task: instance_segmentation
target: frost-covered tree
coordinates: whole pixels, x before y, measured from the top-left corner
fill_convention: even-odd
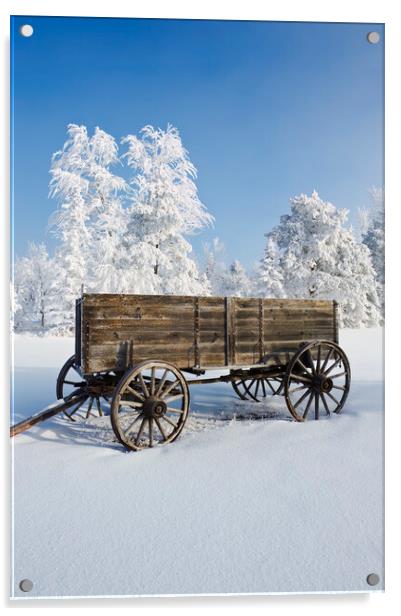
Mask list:
[[[280,224],[267,235],[277,245],[280,255],[279,259],[285,296],[292,297],[335,299],[339,304],[339,315],[342,326],[349,327],[372,326],[380,321],[379,304],[375,282],[375,276],[369,252],[366,246],[357,242],[351,228],[345,228],[348,214],[347,210],[339,210],[332,204],[321,199],[315,190],[310,197],[303,194],[290,200],[292,213],[281,217]]]
[[[224,296],[230,296],[245,297],[251,295],[251,282],[244,268],[238,260],[235,260],[223,273],[220,294]]]
[[[90,205],[93,211],[89,219],[89,225],[91,240],[91,248],[89,252],[88,269],[88,289],[98,292],[118,293],[122,291],[122,279],[123,273],[121,269],[122,247],[122,238],[126,228],[127,218],[122,202],[122,196],[127,189],[126,181],[119,176],[113,174],[110,168],[119,164],[118,147],[113,137],[97,127],[89,142],[89,157],[87,175],[89,182],[89,197]]]
[[[223,283],[226,270],[225,257],[225,249],[224,245],[218,237],[214,237],[211,243],[204,243],[203,248],[205,264],[204,268],[205,274],[210,286],[211,294],[215,296],[223,295]]]
[[[363,243],[369,248],[371,254],[373,266],[375,270],[378,282],[383,285],[384,283],[384,209],[375,215],[369,223],[369,225],[365,233],[362,238]]]
[[[358,241],[362,241],[362,239],[366,232],[369,226],[370,213],[368,208],[364,207],[358,208],[357,217],[357,221],[358,219],[356,230],[357,228],[357,237]]]
[[[122,293],[128,291],[124,281],[125,274],[124,267],[125,257],[122,247],[123,238],[126,231],[127,214],[121,203],[119,198],[111,198],[99,213],[93,226],[95,240],[93,244],[93,249],[88,267],[89,272],[87,290],[99,293]]]
[[[58,199],[59,203],[58,210],[51,216],[50,223],[60,241],[56,254],[56,260],[63,272],[63,280],[65,291],[64,309],[66,313],[66,318],[72,325],[74,299],[79,296],[81,288],[87,278],[87,264],[89,259],[90,235],[88,224],[92,209],[88,200],[89,182],[85,174],[89,153],[89,139],[86,127],[70,124],[67,131],[68,137],[62,150],[55,153],[52,158],[50,189],[50,195]]]
[[[91,290],[116,290],[114,273],[110,274],[110,263],[118,262],[119,256],[115,254],[121,243],[118,234],[122,227],[123,212],[118,193],[125,188],[125,181],[111,172],[110,167],[118,162],[118,147],[113,137],[97,127],[90,138],[86,127],[70,124],[67,131],[68,138],[62,149],[53,155],[51,168],[50,195],[58,199],[59,208],[51,218],[50,223],[60,241],[55,258],[62,272],[64,289],[64,303],[63,310],[67,324],[73,324],[74,306],[75,299],[80,295],[82,285]]]
[[[191,256],[192,247],[186,237],[201,229],[212,222],[212,218],[199,198],[195,182],[197,170],[190,160],[187,152],[182,143],[178,130],[169,124],[166,130],[149,126],[144,127],[139,138],[134,135],[128,135],[122,140],[128,147],[125,157],[133,173],[131,184],[134,190],[132,197],[132,204],[128,212],[129,218],[123,242],[125,257],[123,265],[127,273],[126,284],[134,292],[170,294],[209,294],[209,288],[206,277],[199,272],[196,262]]]
[[[283,285],[283,275],[280,262],[280,256],[277,245],[274,239],[270,234],[266,234],[267,240],[264,255],[257,267],[255,275],[255,284],[258,295],[270,298],[280,298],[285,297],[285,293]]]
[[[366,227],[362,235],[362,241],[369,249],[376,276],[377,288],[382,314],[384,313],[384,293],[385,271],[385,233],[384,220],[385,216],[384,209],[384,199],[382,190],[373,187],[370,191],[372,203],[371,207],[368,211]]]
[[[234,260],[230,266],[226,266],[226,257],[224,244],[216,237],[209,243],[205,243],[203,247],[205,262],[205,273],[210,285],[212,295],[219,296],[249,296],[252,291],[252,282],[244,268],[238,260]]]
[[[44,331],[56,326],[60,318],[59,308],[60,304],[60,294],[61,290],[58,284],[58,272],[56,264],[49,258],[46,248],[43,244],[38,245],[31,243],[26,257],[17,259],[14,271],[14,291],[15,295],[14,308],[14,330],[35,329]]]
[[[19,298],[18,289],[16,288],[15,281],[10,281],[10,312],[11,330],[14,331],[19,329],[22,314],[21,309],[22,311],[22,305]]]

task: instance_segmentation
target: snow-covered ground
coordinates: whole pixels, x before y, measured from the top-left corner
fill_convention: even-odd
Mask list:
[[[292,421],[282,398],[259,404],[240,401],[227,383],[191,388],[191,415],[180,438],[170,445],[127,454],[115,440],[108,418],[93,418],[74,425],[59,416],[13,439],[13,574],[11,593],[14,597],[295,592],[368,591],[367,574],[378,573],[381,582],[373,589],[383,589],[383,396],[382,333],[380,329],[342,330],[339,341],[349,356],[352,372],[352,389],[342,415],[300,424]],[[12,424],[55,400],[55,381],[60,367],[73,352],[73,339],[15,336],[14,406]],[[33,581],[33,590],[26,595],[19,588],[19,581],[25,577]]]

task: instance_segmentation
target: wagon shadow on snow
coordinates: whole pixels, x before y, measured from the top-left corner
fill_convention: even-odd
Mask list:
[[[54,419],[47,425],[45,430],[42,429],[29,432],[26,436],[33,440],[45,442],[70,445],[81,445],[86,447],[91,446],[98,448],[105,447],[121,451],[121,446],[115,437],[110,424],[110,418],[106,416],[102,418],[95,418],[106,420],[100,425],[91,418],[86,421],[84,417],[80,417],[75,423],[71,423],[67,418],[58,417]]]
[[[295,421],[288,413],[283,400],[276,400],[258,404],[236,399],[232,394],[224,396],[225,401],[219,404],[215,397],[213,402],[195,400],[194,404],[195,410],[190,411],[186,427],[182,434],[182,439],[195,433],[222,428],[234,422],[246,424],[253,422]],[[111,425],[109,413],[110,409],[105,406],[103,410],[105,414],[101,417],[90,416],[89,419],[85,417],[87,408],[83,407],[74,423],[61,416],[55,418],[46,426],[46,430],[36,430],[30,432],[29,437],[34,440],[52,442],[59,444],[90,446],[98,448],[104,448],[113,449],[120,452],[123,448],[116,438]]]

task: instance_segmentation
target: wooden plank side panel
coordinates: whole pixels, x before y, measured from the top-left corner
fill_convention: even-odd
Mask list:
[[[84,294],[83,299],[86,308],[95,307],[120,307],[124,305],[129,306],[135,306],[137,305],[148,306],[152,308],[156,306],[163,306],[170,307],[175,306],[180,307],[184,304],[191,304],[193,301],[193,296],[156,295],[125,294]]]
[[[302,309],[319,310],[317,309],[330,310],[333,304],[332,300],[324,300],[302,299],[298,298],[294,299],[283,298],[283,299],[268,298],[263,300],[264,305],[266,309],[276,309],[283,310],[281,309],[298,310]]]
[[[259,339],[260,335],[259,328],[259,301],[254,299],[250,300],[243,300],[236,300],[236,309],[235,313],[236,327],[236,360],[238,364],[255,364],[260,362],[261,358]]]
[[[284,359],[297,350],[302,342],[315,338],[337,339],[336,312],[332,301],[243,298],[161,296],[86,294],[82,303],[81,327],[82,365],[84,373],[110,369],[124,370],[128,366],[148,358],[156,358],[171,362],[181,368],[193,368],[197,363],[202,367],[236,365],[251,365],[260,361],[262,356],[271,355]]]
[[[132,330],[133,332],[150,331],[159,331],[160,333],[174,329],[174,331],[188,331],[193,329],[193,314],[179,318],[175,315],[170,318],[155,319],[157,318],[146,319],[122,318],[89,318],[85,312],[86,319],[91,322],[91,327],[98,331],[105,330]]]
[[[233,307],[232,311],[233,319],[233,326],[235,349],[234,363],[241,364],[249,364],[258,363],[260,359],[259,330],[259,300],[256,298],[233,298]]]
[[[90,342],[89,353],[93,355],[98,348],[110,349],[122,344],[131,343],[134,350],[138,348],[160,349],[164,351],[167,348],[174,350],[178,349],[186,352],[188,348],[193,346],[193,335],[180,332],[169,332],[165,337],[157,338],[149,332],[148,336],[145,331],[142,336],[125,336],[120,339],[108,340],[99,339],[93,335],[93,332],[89,331],[89,340]]]
[[[85,374],[109,369],[124,370],[129,366],[147,359],[158,359],[170,362],[180,367],[192,367],[194,363],[194,297],[146,296],[123,296],[104,294],[100,295],[86,295],[83,302],[86,337],[84,368]]]
[[[90,327],[89,334],[89,340],[90,346],[104,344],[104,345],[131,340],[136,345],[143,345],[154,346],[160,343],[175,345],[193,343],[193,329],[181,330],[170,330],[164,331],[157,329],[138,329],[127,328],[121,329],[117,328],[101,329],[94,327]],[[212,338],[212,334],[208,334],[208,338]]]
[[[271,353],[281,346],[286,346],[294,351],[298,348],[302,342],[314,339],[324,339],[335,340],[336,334],[336,323],[333,302],[328,300],[292,300],[264,299],[264,347],[265,353]]]
[[[330,327],[333,327],[333,320],[332,316],[326,315],[321,315],[317,314],[316,318],[312,318],[292,315],[291,317],[287,319],[283,316],[280,316],[280,318],[271,318],[270,315],[265,315],[266,322],[269,322],[270,326],[278,329],[296,327],[298,326],[300,322],[304,323],[306,327],[318,327],[330,325]]]
[[[135,321],[158,321],[178,320],[180,316],[188,319],[193,316],[193,303],[184,303],[180,306],[162,306],[158,305],[152,306],[138,303],[131,306],[103,306],[86,308],[86,315],[89,320],[94,320],[111,319],[116,320],[123,319]]]
[[[99,370],[107,369],[106,366],[113,366],[116,370],[124,370],[128,367],[146,359],[157,359],[171,363],[183,367],[192,367],[194,364],[194,355],[192,342],[185,347],[183,346],[175,347],[170,344],[159,344],[155,346],[145,345],[134,345],[129,341],[117,343],[112,343],[105,345],[91,345],[88,356],[89,372],[95,371],[94,366]],[[99,366],[105,366],[104,368],[99,368]]]
[[[306,328],[302,322],[300,322],[299,327],[295,328],[287,329],[284,328],[280,330],[274,328],[269,331],[269,325],[267,322],[267,332],[264,337],[264,343],[267,344],[271,342],[278,342],[286,339],[301,340],[307,341],[313,339],[334,339],[334,328],[329,326],[317,328]]]
[[[81,299],[77,299],[75,306],[75,360],[78,365],[81,365],[81,350],[82,346],[81,329],[82,325],[81,310]]]
[[[212,315],[208,314],[202,306],[200,308],[199,322],[200,320],[200,329],[207,331],[214,331],[223,332],[225,329],[225,314],[223,309],[218,314]]]
[[[84,374],[92,374],[96,372],[101,372],[109,370],[125,372],[132,364],[126,364],[126,360],[122,354],[121,356],[95,357],[90,359],[88,364],[89,368]],[[186,357],[176,357],[176,362],[171,362],[170,356],[164,357],[154,354],[142,356],[138,354],[138,355],[133,363],[138,363],[150,359],[155,359],[165,361],[170,363],[174,363],[175,366],[181,369],[193,368],[193,361],[189,361]]]
[[[263,299],[261,308],[258,300],[251,298],[235,298],[236,348],[236,364],[257,363],[263,357],[270,355],[287,362],[289,356],[295,352],[303,342],[318,338],[336,340],[336,331],[333,307],[333,302],[325,300],[311,300]]]
[[[124,370],[128,366],[148,358],[156,358],[174,363],[177,367],[184,368],[194,367],[196,363],[195,350],[198,342],[199,364],[225,366],[225,317],[224,298],[208,298],[153,296],[112,296],[108,295],[96,296],[86,296],[85,305],[85,313],[88,325],[87,372],[112,369]],[[195,315],[196,305],[198,306],[199,335],[195,336]]]
[[[204,298],[199,298],[199,364],[204,367],[210,365],[219,365],[224,366],[226,363],[226,326],[225,303],[224,298]]]
[[[328,300],[276,299],[262,299],[262,308],[257,311],[257,300],[250,298],[236,298],[235,303],[236,341],[236,364],[258,363],[263,356],[267,361],[286,363],[305,341],[316,339],[336,340],[338,336],[336,314],[334,303]],[[258,333],[262,338],[258,346]]]

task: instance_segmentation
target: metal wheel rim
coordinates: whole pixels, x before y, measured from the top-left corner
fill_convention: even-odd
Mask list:
[[[127,448],[131,450],[141,450],[173,442],[181,433],[187,420],[189,408],[189,390],[185,379],[180,370],[167,362],[149,360],[140,363],[127,373],[121,380],[115,389],[111,406],[111,421],[114,432],[118,440]],[[162,404],[166,404],[166,410],[160,415],[154,414]],[[145,379],[143,373],[150,370],[152,375],[150,379]],[[124,408],[129,410],[123,418]]]
[[[319,419],[321,414],[328,415],[341,412],[349,393],[351,378],[351,373],[348,359],[343,350],[335,342],[322,340],[310,342],[303,346],[293,357],[288,367],[284,383],[284,394],[289,411],[296,421],[301,422],[311,418]],[[315,354],[317,359],[313,358],[312,350]]]

